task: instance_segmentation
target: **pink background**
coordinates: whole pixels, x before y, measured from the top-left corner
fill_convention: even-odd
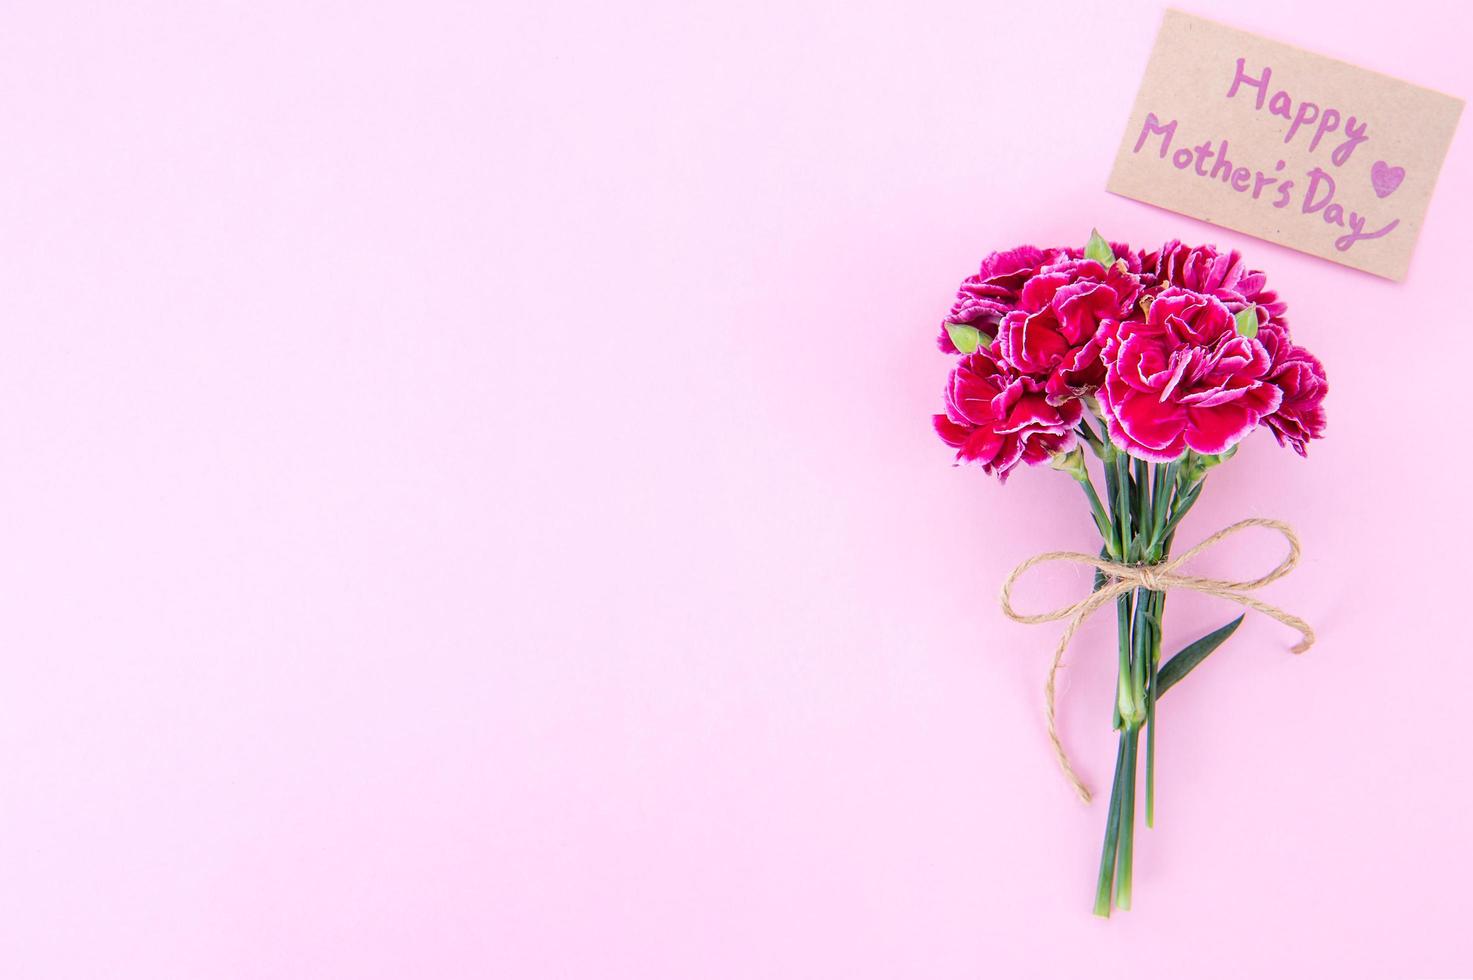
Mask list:
[[[0,976],[19,978],[1472,976],[1468,657],[1466,398],[1470,124],[1458,132],[1406,284],[1393,284],[1105,194],[1103,184],[1161,13],[1157,4],[756,2],[732,4],[21,3],[0,14],[0,514]],[[986,250],[1026,240],[1081,243],[1092,225],[1144,245],[1180,234],[1244,248],[1288,297],[1297,332],[1331,370],[1331,436],[1304,462],[1257,435],[1211,485],[1182,540],[1248,515],[1279,516],[1302,530],[1308,562],[1266,596],[1316,623],[1321,645],[1297,660],[1284,627],[1256,618],[1163,707],[1158,828],[1140,836],[1136,911],[1103,922],[1088,914],[1105,808],[1075,802],[1043,740],[1040,688],[1055,629],[1005,623],[994,598],[1006,569],[1038,549],[1091,545],[1078,492],[1054,472],[1026,471],[1006,488],[950,465],[929,427],[947,365],[931,340],[957,282]],[[1251,1],[1189,8],[1463,96],[1473,94],[1468,4]],[[1063,694],[1064,736],[1096,787],[1110,777],[1111,626],[1101,619],[1080,637]],[[1169,643],[1225,622],[1233,609],[1188,595],[1167,610]],[[1225,547],[1203,569],[1253,571],[1280,552],[1266,536]],[[1088,576],[1062,571],[1033,585],[1037,604],[1087,589]]]

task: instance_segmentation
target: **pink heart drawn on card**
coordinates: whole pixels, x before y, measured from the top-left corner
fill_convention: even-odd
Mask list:
[[[1405,168],[1398,166],[1394,167],[1390,166],[1384,161],[1377,160],[1373,165],[1371,171],[1371,181],[1374,189],[1379,198],[1386,198],[1398,188],[1405,176]]]

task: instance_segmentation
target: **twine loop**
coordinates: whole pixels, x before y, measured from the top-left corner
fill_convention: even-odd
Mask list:
[[[1092,795],[1073,768],[1059,736],[1056,721],[1056,680],[1065,652],[1076,631],[1091,614],[1136,589],[1158,592],[1183,589],[1220,597],[1264,614],[1300,632],[1301,640],[1290,651],[1297,654],[1307,651],[1316,640],[1312,628],[1302,619],[1248,594],[1287,575],[1299,564],[1301,553],[1299,540],[1290,526],[1277,520],[1252,518],[1227,526],[1175,558],[1157,564],[1143,565],[1122,564],[1085,553],[1060,551],[1042,553],[1025,560],[1010,573],[1000,589],[1003,614],[1015,622],[1031,625],[1068,620],[1052,660],[1045,688],[1045,703],[1049,738],[1062,771],[1082,800],[1088,803]],[[1288,544],[1288,555],[1266,575],[1247,581],[1222,580],[1187,574],[1180,570],[1190,560],[1230,536],[1254,526],[1278,531]],[[1099,570],[1108,577],[1103,585],[1084,599],[1044,613],[1022,614],[1012,606],[1011,593],[1017,581],[1033,567],[1052,562],[1072,563]]]

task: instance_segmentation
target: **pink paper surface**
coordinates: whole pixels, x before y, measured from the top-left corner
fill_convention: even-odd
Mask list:
[[[1104,193],[1104,181],[1161,16],[1156,4],[758,2],[733,5],[18,3],[0,16],[0,514],[0,976],[22,978],[1470,977],[1469,601],[1467,399],[1470,127],[1456,135],[1406,281],[1398,285]],[[1292,324],[1331,372],[1330,435],[1304,462],[1258,434],[1217,477],[1181,533],[1186,544],[1242,516],[1278,516],[1301,530],[1307,562],[1264,596],[1313,622],[1321,642],[1299,659],[1283,626],[1255,617],[1162,706],[1157,829],[1138,834],[1135,911],[1104,922],[1088,914],[1105,808],[1080,806],[1055,768],[1042,731],[1041,680],[1056,630],[1004,622],[995,595],[1006,570],[1037,550],[1090,547],[1092,530],[1076,488],[1050,470],[1021,472],[1006,488],[950,465],[930,426],[947,366],[932,340],[956,284],[992,246],[1082,242],[1093,227],[1143,246],[1176,236],[1243,248],[1289,301]],[[1242,1],[1186,9],[1454,94],[1473,93],[1473,7],[1438,3]],[[1086,779],[1101,787],[1113,761],[1111,624],[1100,619],[1078,637],[1061,696],[1063,734]],[[1220,602],[1184,595],[1168,605],[1168,646],[1235,615]],[[1275,540],[1245,535],[1202,562],[1205,572],[1254,572],[1278,559]],[[1089,587],[1086,573],[1058,572],[1020,600],[1062,601]]]

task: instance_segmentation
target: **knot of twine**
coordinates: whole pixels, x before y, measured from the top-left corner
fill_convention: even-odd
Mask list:
[[[1045,689],[1048,735],[1059,765],[1081,799],[1088,803],[1092,796],[1072,766],[1057,731],[1055,705],[1056,676],[1062,665],[1064,653],[1078,628],[1094,612],[1138,588],[1156,592],[1184,589],[1224,598],[1271,617],[1301,633],[1301,641],[1290,650],[1297,654],[1307,651],[1315,641],[1313,630],[1304,620],[1247,594],[1283,577],[1297,567],[1301,553],[1299,540],[1290,526],[1277,520],[1252,518],[1225,527],[1177,557],[1155,565],[1122,564],[1084,553],[1059,551],[1038,554],[1016,566],[1001,587],[1001,607],[1006,616],[1017,623],[1036,624],[1069,620],[1052,658]],[[1184,563],[1232,535],[1251,527],[1264,527],[1280,532],[1290,548],[1284,560],[1267,574],[1249,581],[1229,581],[1181,573]],[[1108,576],[1105,583],[1085,599],[1047,612],[1034,614],[1019,613],[1012,605],[1011,592],[1020,577],[1036,566],[1051,562],[1065,562],[1094,568]]]

